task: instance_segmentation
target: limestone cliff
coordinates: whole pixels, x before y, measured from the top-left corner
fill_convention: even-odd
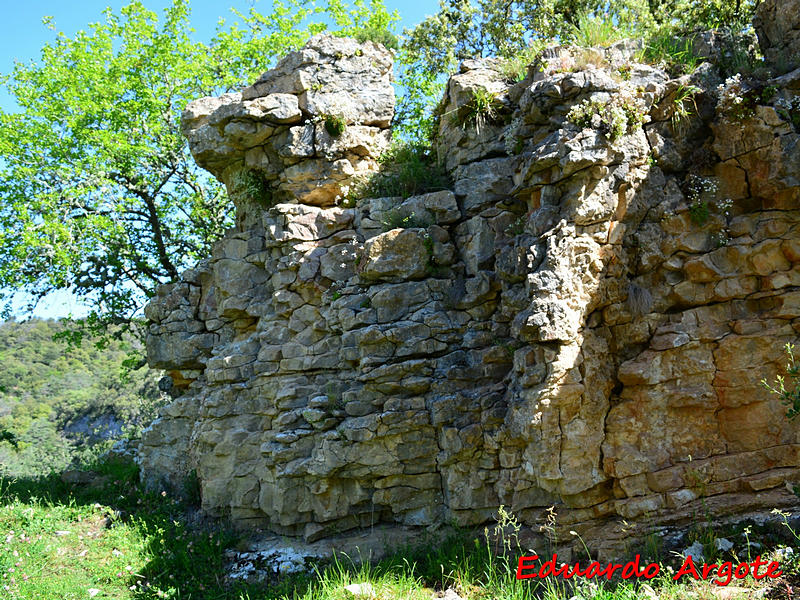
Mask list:
[[[421,526],[453,520],[465,525],[485,523],[504,504],[529,527],[538,528],[548,507],[555,505],[560,525],[580,532],[592,547],[613,552],[623,537],[687,523],[695,514],[744,515],[799,502],[786,485],[800,482],[800,429],[758,382],[781,371],[784,342],[797,340],[800,322],[800,68],[756,88],[735,79],[724,83],[711,63],[680,79],[633,60],[636,43],[595,50],[549,49],[521,83],[506,82],[496,60],[466,61],[448,84],[437,143],[454,188],[411,198],[364,198],[348,209],[340,201],[357,177],[377,169],[376,158],[388,142],[392,114],[391,55],[375,44],[318,36],[240,94],[197,100],[186,109],[183,126],[197,161],[225,182],[237,203],[238,225],[219,242],[212,256],[160,291],[147,308],[150,365],[168,370],[179,394],[144,436],[138,455],[146,480],[176,485],[194,468],[200,481],[205,511],[310,540],[376,522]],[[486,90],[492,100],[488,113],[476,112],[475,90]],[[623,532],[622,519],[639,528]]]

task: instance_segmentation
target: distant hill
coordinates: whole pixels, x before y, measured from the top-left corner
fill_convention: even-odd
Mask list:
[[[144,369],[131,373],[127,381],[121,379],[121,363],[133,347],[131,342],[114,341],[101,351],[90,341],[84,341],[80,347],[68,349],[65,342],[53,339],[53,335],[65,329],[61,321],[36,319],[22,322],[12,320],[0,323],[0,475],[35,475],[66,467],[72,460],[86,454],[99,442],[121,437],[126,428],[141,424],[150,415],[159,398],[157,387],[158,373]]]

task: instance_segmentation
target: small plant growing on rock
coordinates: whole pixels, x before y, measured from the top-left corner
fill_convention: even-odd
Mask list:
[[[430,224],[416,217],[413,212],[407,215],[404,215],[395,209],[388,211],[382,223],[384,230],[389,231],[393,229],[401,228],[405,229],[410,228],[427,228]]]
[[[691,204],[689,208],[690,217],[693,223],[699,227],[702,227],[708,220],[710,216],[710,211],[707,201],[697,200]]]
[[[272,194],[266,181],[262,175],[257,171],[251,169],[249,170],[241,171],[234,175],[232,182],[232,195],[243,200],[248,200],[261,206],[267,209],[272,203]]]
[[[695,97],[701,90],[695,86],[690,85],[686,86],[681,85],[676,92],[673,101],[671,122],[673,131],[678,132],[682,131],[687,120],[692,114],[697,112],[697,107]]]
[[[529,46],[515,56],[505,59],[500,68],[507,82],[512,83],[516,83],[524,80],[527,75],[529,66],[534,63],[541,52],[548,43],[543,40],[532,40]]]
[[[569,41],[574,45],[585,48],[609,46],[615,42],[629,36],[630,32],[616,24],[610,19],[605,19],[596,17],[589,14],[584,14],[579,17],[576,25],[572,25],[569,35]]]
[[[795,96],[790,99],[784,98],[780,98],[775,101],[774,106],[777,113],[783,118],[791,123],[797,132],[800,132],[800,96]]]
[[[498,119],[499,111],[503,105],[499,100],[497,94],[486,89],[482,88],[478,88],[473,91],[473,97],[465,106],[461,107],[457,113],[457,119],[463,127],[469,124],[474,125],[475,129],[478,133],[489,123],[496,121]]]
[[[786,415],[792,421],[800,412],[800,365],[797,364],[794,354],[794,344],[790,343],[785,343],[785,350],[788,360],[786,369],[788,379],[782,375],[778,375],[774,383],[770,385],[764,378],[761,383],[770,392],[778,396],[784,404],[788,407]]]
[[[689,211],[692,222],[696,225],[702,227],[707,222],[710,217],[710,206],[709,202],[714,198],[717,190],[717,183],[712,177],[704,177],[692,174],[686,179],[686,192],[689,203]],[[724,209],[725,215],[730,207]]]
[[[641,98],[628,91],[619,93],[606,102],[595,99],[586,99],[571,108],[566,117],[568,121],[582,128],[592,128],[599,129],[605,133],[610,141],[615,141],[624,135],[629,134],[649,120],[649,116]]]
[[[398,37],[386,29],[374,25],[370,25],[356,32],[353,36],[360,43],[364,43],[370,41],[383,45],[387,50],[399,50],[399,42]]]
[[[343,134],[346,128],[346,121],[341,115],[324,115],[324,125],[327,132],[332,138],[338,138]]]
[[[701,63],[703,59],[695,54],[692,40],[676,37],[672,31],[665,29],[651,37],[643,49],[636,57],[637,61],[663,65],[671,74],[676,75],[694,72]]]

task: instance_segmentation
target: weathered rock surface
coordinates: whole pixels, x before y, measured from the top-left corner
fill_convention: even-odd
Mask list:
[[[412,198],[365,199],[347,209],[303,191],[269,208],[243,207],[248,216],[218,244],[213,256],[158,293],[148,307],[150,364],[169,370],[181,393],[143,438],[139,454],[145,480],[177,484],[190,469],[197,470],[205,511],[314,540],[348,529],[380,523],[422,526],[454,520],[464,526],[485,523],[502,504],[537,532],[549,506],[556,506],[559,526],[575,530],[600,553],[612,554],[651,527],[684,525],[696,514],[743,515],[798,503],[785,484],[800,482],[800,428],[784,417],[784,407],[759,384],[784,369],[783,343],[796,340],[800,327],[800,176],[797,129],[771,103],[799,92],[781,87],[773,100],[761,101],[753,117],[738,121],[716,111],[718,76],[701,67],[694,79],[675,80],[647,65],[633,65],[626,80],[611,68],[535,74],[510,87],[491,61],[470,61],[451,80],[444,103],[453,114],[468,115],[474,89],[487,89],[498,99],[497,118],[481,122],[443,120],[439,140],[455,182],[454,191]],[[290,192],[299,172],[314,172],[324,189],[338,160],[348,162],[336,184],[345,187],[368,154],[302,151],[303,140],[325,137],[308,120],[331,99],[309,100],[306,74],[320,72],[350,122],[359,119],[348,107],[364,107],[364,127],[383,128],[391,116],[390,100],[367,102],[352,73],[377,68],[369,79],[379,88],[388,80],[388,65],[349,68],[370,53],[383,61],[382,48],[324,39],[292,55],[243,94],[190,104],[189,140],[217,114],[260,114],[269,127],[283,127],[295,163],[269,163],[277,189]],[[565,115],[583,100],[626,103],[628,98],[652,119],[612,141],[602,127],[578,128]],[[220,175],[255,152],[281,157],[274,134],[250,149],[222,136],[198,153],[199,162]],[[691,84],[701,88],[689,117],[674,119],[676,89]],[[391,211],[416,218],[411,229],[382,227]],[[306,119],[291,135],[281,120]],[[342,59],[328,61],[335,43],[343,43]]]
[[[385,48],[371,42],[359,44],[353,40],[322,34],[312,38],[302,50],[291,53],[242,92],[226,94],[217,98],[202,98],[189,104],[184,112],[181,125],[195,160],[225,183],[237,203],[240,219],[251,225],[261,206],[279,201],[329,206],[347,192],[347,184],[355,174],[365,174],[376,169],[375,160],[386,147],[390,136],[388,127],[394,112],[394,91],[392,87],[392,56]],[[330,125],[332,119],[340,120],[345,129],[340,132]]]
[[[754,21],[754,25],[764,57],[769,62],[779,67],[782,72],[787,72],[800,67],[800,0],[768,0],[758,4]]]

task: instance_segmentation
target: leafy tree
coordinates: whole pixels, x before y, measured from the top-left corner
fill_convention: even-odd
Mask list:
[[[141,307],[159,284],[176,280],[181,269],[210,253],[210,246],[231,223],[229,204],[221,185],[195,166],[179,130],[181,110],[194,98],[234,90],[255,78],[289,50],[299,47],[309,36],[328,28],[325,19],[349,34],[382,35],[397,17],[388,13],[380,0],[368,4],[358,0],[351,6],[337,0],[318,7],[310,0],[275,0],[271,14],[237,13],[240,23],[221,23],[209,44],[192,40],[188,0],[174,0],[161,19],[136,0],[116,14],[107,9],[104,19],[71,38],[61,33],[43,48],[38,62],[16,63],[12,72],[0,79],[19,105],[19,112],[0,112],[0,289],[28,291],[35,302],[54,290],[69,289],[91,308],[91,314],[72,331],[71,339],[79,341],[84,331],[107,334],[110,323],[135,328]],[[8,313],[11,291],[3,299]],[[125,327],[112,330],[122,336]]]

